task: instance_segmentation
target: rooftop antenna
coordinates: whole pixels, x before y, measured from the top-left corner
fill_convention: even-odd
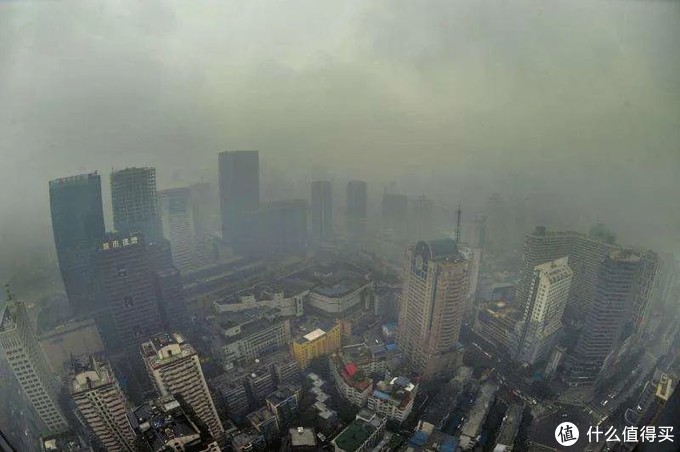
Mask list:
[[[458,245],[460,244],[461,226],[461,217],[462,213],[461,209],[461,205],[460,202],[457,211],[457,223],[455,235],[456,239],[456,244]]]

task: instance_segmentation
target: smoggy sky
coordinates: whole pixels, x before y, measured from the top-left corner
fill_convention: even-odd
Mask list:
[[[109,169],[148,164],[158,167],[160,188],[216,174],[216,152],[227,149],[260,149],[264,175],[275,173],[270,180],[308,181],[313,171],[325,171],[335,177],[366,178],[375,194],[393,180],[402,191],[431,194],[452,202],[497,191],[556,192],[627,233],[644,228],[672,239],[680,236],[680,1],[364,1],[127,1],[77,2],[16,0],[0,2],[0,228],[14,232],[16,224],[49,224],[47,180],[97,168],[104,174],[104,191],[107,195]]]

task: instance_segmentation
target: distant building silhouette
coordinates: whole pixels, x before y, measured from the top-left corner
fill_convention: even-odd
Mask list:
[[[408,200],[407,196],[399,194],[384,192],[381,205],[382,219],[382,226],[383,230],[391,230],[397,238],[404,238],[406,232],[408,212]]]
[[[102,203],[101,181],[98,173],[91,173],[53,180],[49,182],[50,205],[53,231],[61,275],[69,302],[75,314],[83,314],[91,311],[94,307],[93,266],[94,251],[104,235],[105,231]]]
[[[184,187],[159,191],[158,196],[163,235],[171,244],[173,262],[180,270],[184,271],[193,268],[197,262],[197,249],[195,229],[194,212],[192,205],[192,192],[190,188]]]
[[[162,239],[161,226],[156,188],[156,177],[155,168],[145,167],[147,168],[128,168],[112,172],[110,177],[114,227],[116,232],[125,235],[142,233],[147,243],[152,243]]]
[[[259,158],[259,151],[226,151],[219,154],[220,207],[222,223],[222,239],[235,246],[241,234],[247,232],[247,226],[244,222],[246,214],[258,211],[260,207]]]
[[[317,242],[327,240],[332,236],[333,230],[333,214],[332,191],[332,186],[330,181],[314,181],[311,185],[311,232],[312,240]]]
[[[361,241],[365,237],[367,216],[367,184],[363,181],[355,180],[347,183],[346,210],[347,234],[350,240],[355,241]]]

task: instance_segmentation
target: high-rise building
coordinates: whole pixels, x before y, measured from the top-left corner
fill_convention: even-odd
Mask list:
[[[92,173],[53,180],[49,182],[50,203],[53,232],[62,279],[70,305],[76,314],[86,313],[92,310],[94,301],[93,272],[93,257],[95,249],[103,237],[105,232],[102,203],[101,181],[98,173]]]
[[[116,379],[111,366],[101,358],[91,355],[87,356],[73,357],[69,370],[69,388],[71,396],[81,417],[106,450],[127,451],[135,451],[135,436],[127,416],[127,401]]]
[[[59,387],[42,349],[40,348],[37,336],[32,326],[24,302],[9,301],[8,305],[0,306],[0,344],[11,370],[16,377],[23,391],[47,429],[54,432],[68,429],[68,424],[58,404]]]
[[[549,231],[544,227],[536,227],[535,231],[525,236],[523,264],[520,275],[520,282],[517,288],[517,296],[520,301],[528,300],[529,287],[533,279],[534,268],[538,265],[568,256],[569,266],[573,272],[573,280],[571,286],[567,310],[571,317],[583,320],[594,298],[600,267],[609,253],[623,248],[615,243],[615,235],[599,224],[587,235],[571,231]],[[648,304],[650,299],[658,265],[658,256],[653,251],[642,251],[641,255],[644,271],[636,292],[634,306],[635,328],[639,329],[643,324]]]
[[[148,248],[142,236],[133,234],[128,236],[111,236],[100,245],[96,258],[96,276],[98,288],[98,313],[95,317],[106,348],[109,353],[126,352],[130,353],[136,351],[140,345],[152,335],[163,330],[160,311],[154,284],[153,268],[150,260]]]
[[[163,236],[170,241],[173,262],[182,271],[190,269],[197,264],[197,252],[192,203],[192,192],[190,188],[184,187],[159,191],[158,196]]]
[[[180,271],[173,267],[170,267],[153,272],[155,292],[159,306],[163,328],[164,330],[175,331],[186,334],[191,329],[191,322],[186,308],[184,292]]]
[[[266,231],[265,236],[262,241],[266,247],[266,254],[296,252],[302,251],[306,248],[307,242],[307,202],[302,199],[293,199],[269,203],[266,208]]]
[[[546,357],[555,343],[562,326],[561,318],[568,300],[569,292],[573,273],[568,264],[568,257],[560,259],[536,266],[529,290],[528,299],[524,301],[524,315],[523,320],[519,326],[515,354],[517,360],[533,364]]]
[[[638,286],[642,269],[642,259],[639,253],[629,250],[614,250],[607,255],[598,273],[594,296],[586,317],[584,325],[573,354],[567,357],[567,381],[575,385],[592,384],[607,366],[607,362],[614,355],[632,326],[632,316]]]
[[[428,376],[447,372],[459,357],[459,347],[458,340],[469,291],[469,263],[459,251],[455,241],[450,238],[426,242],[422,240],[408,250],[404,271],[404,279],[399,318],[398,335],[398,345],[414,368]]]
[[[259,161],[259,151],[226,151],[219,154],[220,209],[222,220],[222,239],[230,243],[237,240],[244,227],[242,223],[245,214],[259,210],[260,204]]]
[[[330,181],[314,181],[311,185],[311,231],[312,239],[317,242],[326,240],[331,237],[333,230],[333,216],[332,193],[332,186]]]
[[[409,236],[413,241],[427,240],[431,239],[434,233],[434,208],[432,200],[431,200],[424,196],[420,196],[410,201],[408,222]]]
[[[217,208],[218,204],[218,200],[213,186],[206,182],[201,182],[190,186],[191,194],[191,205],[197,257],[201,263],[210,262],[214,259],[214,250],[212,249],[214,245],[216,233],[220,226],[219,213]]]
[[[367,216],[367,184],[363,181],[356,180],[350,181],[347,185],[346,208],[346,213],[347,231],[348,237],[352,240],[362,240],[365,236]]]
[[[406,232],[408,211],[408,198],[404,195],[385,192],[383,195],[381,206],[382,216],[382,228],[385,230],[391,230],[397,238],[403,238]]]
[[[148,243],[156,242],[162,238],[156,186],[156,173],[153,167],[138,168],[134,167],[112,172],[110,177],[114,227],[117,232],[125,235],[142,233]]]
[[[182,400],[191,408],[199,419],[207,425],[213,437],[220,439],[224,431],[207,385],[201,366],[198,354],[182,335],[177,333],[172,334],[163,333],[155,335],[152,339],[141,346],[141,352],[148,372],[159,394],[163,397],[168,395],[181,396]]]

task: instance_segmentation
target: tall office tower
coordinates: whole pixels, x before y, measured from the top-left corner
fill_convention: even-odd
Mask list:
[[[259,161],[259,151],[226,151],[219,154],[220,209],[222,222],[222,239],[228,242],[237,241],[239,236],[247,226],[242,224],[245,214],[259,210],[260,204]]]
[[[210,184],[206,182],[201,182],[190,186],[191,194],[191,203],[193,222],[193,227],[195,238],[197,257],[202,263],[211,262],[213,259],[211,247],[214,235],[219,227],[219,214],[217,209],[218,201],[216,192]]]
[[[268,254],[280,252],[281,253],[298,252],[305,250],[307,243],[307,204],[306,200],[300,199],[294,199],[269,203],[266,208],[266,233],[262,241],[267,247],[266,252]]]
[[[175,267],[169,267],[154,272],[153,276],[155,292],[158,301],[163,328],[163,330],[175,331],[186,334],[191,330],[191,322],[186,308],[185,299],[180,272]]]
[[[147,243],[152,243],[162,238],[156,187],[156,177],[155,168],[147,167],[143,168],[128,168],[112,172],[110,177],[114,227],[117,232],[125,235],[142,233]]]
[[[426,376],[441,374],[451,369],[459,358],[458,340],[468,295],[469,277],[469,264],[459,251],[455,241],[451,239],[443,239],[426,242],[422,241],[408,250],[404,274],[404,283],[400,308],[398,332],[399,346],[411,364]]]
[[[153,280],[153,270],[143,236],[134,234],[129,236],[111,236],[100,245],[96,258],[96,277],[99,291],[98,298],[99,309],[96,320],[106,348],[109,353],[125,352],[129,353],[137,350],[140,344],[156,333],[162,331],[161,317]]]
[[[69,372],[70,393],[80,415],[106,450],[125,451],[134,451],[135,436],[127,416],[127,402],[125,396],[120,388],[110,365],[100,358],[91,355],[87,356],[73,357],[70,365]]]
[[[93,309],[94,298],[93,275],[93,257],[94,251],[104,235],[105,231],[102,203],[101,183],[100,176],[96,173],[80,175],[49,181],[50,205],[53,231],[61,275],[69,302],[75,314],[88,312]]]
[[[568,257],[560,259],[536,266],[534,270],[533,279],[529,288],[528,298],[524,303],[524,315],[522,323],[518,327],[518,335],[514,353],[517,360],[533,364],[546,357],[555,343],[562,326],[561,320],[568,298],[573,273],[568,264]]]
[[[404,238],[406,232],[408,211],[408,198],[404,195],[384,192],[381,205],[382,217],[382,226],[383,230],[391,230],[397,238]]]
[[[573,354],[567,358],[567,381],[575,385],[592,384],[612,359],[630,327],[631,317],[642,270],[642,260],[639,254],[630,250],[614,250],[607,255],[598,273],[594,297]]]
[[[433,202],[424,196],[420,196],[411,200],[409,211],[409,237],[413,240],[427,240],[431,239],[434,233],[434,209]]]
[[[6,306],[0,308],[0,344],[11,369],[25,394],[35,409],[39,417],[50,431],[61,431],[68,428],[67,422],[58,404],[58,385],[42,349],[41,349],[35,332],[32,326],[25,306],[23,302],[10,301]]]
[[[588,235],[570,231],[547,231],[545,227],[536,227],[535,231],[525,236],[524,255],[517,292],[518,300],[527,300],[529,287],[533,278],[533,270],[536,266],[565,256],[569,256],[569,265],[574,274],[567,306],[567,314],[574,319],[583,320],[594,297],[600,267],[610,252],[623,249],[615,243],[615,235],[602,225],[597,225],[590,230]],[[634,325],[635,332],[639,332],[644,327],[647,308],[653,292],[658,265],[658,255],[651,251],[641,251],[640,256],[643,263],[643,268],[635,297],[633,315],[635,320]]]
[[[192,201],[192,193],[190,188],[175,188],[158,192],[158,197],[163,235],[170,241],[173,261],[178,268],[183,271],[190,269],[196,265],[196,247]]]
[[[367,182],[355,180],[357,181],[350,181],[347,186],[346,210],[347,233],[350,240],[362,240],[365,234],[367,217]]]
[[[326,240],[331,237],[333,230],[333,216],[332,193],[332,186],[330,181],[314,181],[311,185],[311,231],[312,239],[317,242]]]
[[[207,425],[212,435],[216,438],[220,438],[224,431],[203,374],[198,354],[192,346],[178,333],[171,334],[162,333],[155,335],[152,339],[141,346],[141,352],[148,372],[152,379],[159,394],[163,397],[168,395],[181,396],[182,400],[193,410],[197,417]]]

